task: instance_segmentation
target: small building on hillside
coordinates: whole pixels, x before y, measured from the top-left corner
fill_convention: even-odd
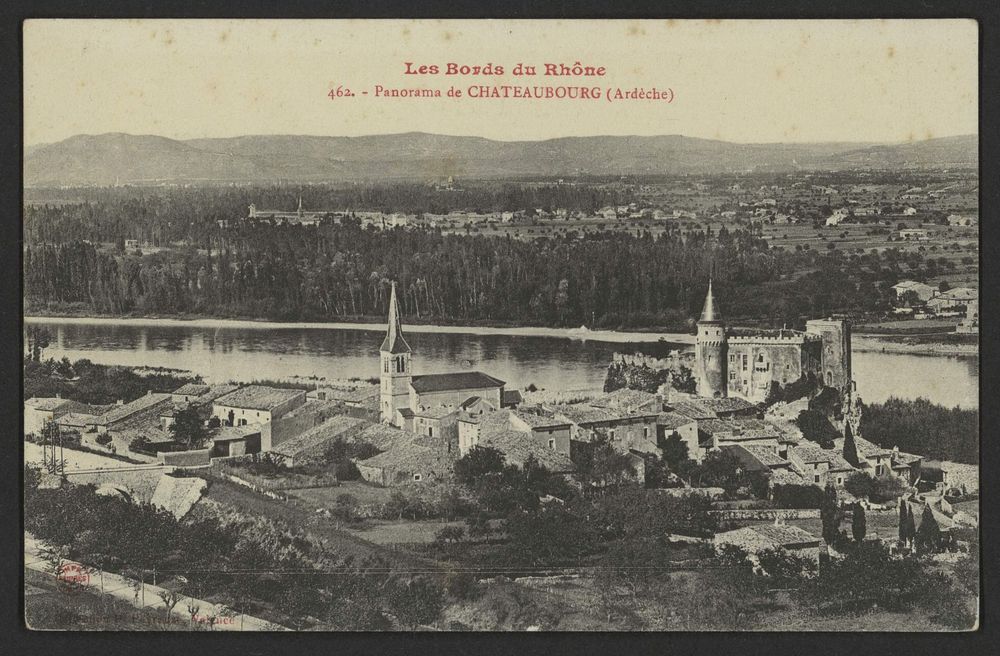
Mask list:
[[[58,426],[62,435],[74,434],[80,435],[85,432],[88,425],[93,425],[98,415],[75,412],[71,412],[58,417],[55,421]]]
[[[211,457],[223,457],[249,455],[261,452],[261,433],[259,425],[246,425],[244,426],[222,426],[211,436]]]
[[[898,302],[902,301],[907,292],[913,292],[916,296],[918,302],[923,303],[929,300],[938,293],[937,289],[929,285],[911,280],[904,280],[893,286],[892,289]]]
[[[711,451],[727,446],[739,444],[744,445],[750,444],[770,449],[776,454],[786,451],[788,444],[797,442],[796,438],[791,437],[765,421],[753,418],[734,418],[732,419],[707,419],[698,421],[699,445],[702,459]]]
[[[45,424],[71,413],[83,414],[93,416],[97,414],[94,407],[75,401],[58,397],[34,397],[24,401],[23,428],[25,434],[40,434]]]
[[[838,449],[824,449],[813,443],[801,443],[788,449],[788,459],[807,482],[824,488],[829,482],[838,487],[843,486],[854,469],[843,457]]]
[[[98,416],[94,421],[93,426],[98,434],[124,430],[128,428],[140,428],[149,425],[160,428],[159,413],[173,404],[171,394],[151,392],[129,403],[117,405],[105,413]]]
[[[258,425],[267,423],[282,416],[305,403],[306,397],[306,390],[268,387],[267,386],[251,385],[214,399],[212,415],[218,418],[223,425],[230,426]]]
[[[307,400],[307,402],[277,418],[260,426],[262,435],[262,451],[270,451],[286,441],[294,438],[308,430],[338,415],[348,414],[348,409],[338,401]]]
[[[354,462],[364,480],[377,485],[390,486],[412,483],[424,483],[448,480],[453,476],[453,468],[456,452],[448,453],[446,446],[440,438],[434,437],[406,434],[401,440],[393,443],[389,449],[370,458]]]
[[[970,302],[974,302],[978,304],[979,296],[978,289],[966,287],[957,287],[941,293],[926,302],[927,308],[937,313],[945,311],[964,307],[967,308]]]
[[[533,412],[529,409],[510,411],[509,420],[511,429],[521,433],[530,433],[534,441],[545,449],[558,453],[569,459],[571,452],[571,426],[569,422],[540,412]]]
[[[591,442],[598,432],[605,433],[613,445],[621,452],[637,451],[644,453],[659,453],[657,442],[657,421],[661,412],[653,409],[632,411],[598,406],[591,403],[575,403],[571,404],[556,405],[551,408],[555,417],[570,424],[570,434],[571,440],[584,443]]]
[[[542,443],[530,433],[512,430],[492,432],[483,438],[481,446],[494,448],[503,453],[507,463],[522,467],[531,458],[551,472],[559,474],[572,473],[576,469],[568,454],[561,453],[552,447]]]
[[[351,442],[369,423],[364,420],[342,415],[333,417],[293,438],[289,439],[274,447],[273,452],[283,457],[282,463],[286,466],[290,467],[323,462],[327,452],[334,443],[339,439],[345,442]]]
[[[794,555],[812,560],[818,564],[820,551],[823,544],[822,539],[797,526],[781,524],[757,524],[733,530],[717,533],[713,540],[716,549],[720,550],[726,546],[738,547],[748,554],[748,558],[756,567],[760,566],[759,555],[766,550],[782,549]]]

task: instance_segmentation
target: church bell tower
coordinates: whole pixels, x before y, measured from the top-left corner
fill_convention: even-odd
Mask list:
[[[710,398],[727,397],[727,364],[726,360],[728,349],[726,330],[721,318],[721,314],[713,296],[712,281],[710,277],[708,290],[700,319],[697,323],[695,375],[698,395]]]
[[[400,318],[397,302],[395,281],[392,282],[389,306],[387,334],[380,347],[380,415],[383,422],[396,424],[396,410],[409,406],[409,388],[412,376],[411,361],[412,353],[402,334]]]

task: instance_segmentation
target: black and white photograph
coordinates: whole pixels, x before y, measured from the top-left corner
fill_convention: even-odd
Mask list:
[[[970,632],[980,628],[980,315],[979,29],[976,20],[170,19],[32,19],[23,22],[23,189],[19,272],[22,286],[23,622],[31,631],[282,632]]]

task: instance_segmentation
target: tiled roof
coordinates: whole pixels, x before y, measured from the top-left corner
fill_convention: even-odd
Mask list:
[[[717,413],[737,412],[756,408],[756,405],[744,399],[737,397],[726,397],[724,398],[711,399],[707,398],[698,401],[708,410]]]
[[[432,407],[417,410],[413,412],[414,416],[429,419],[442,419],[456,412],[456,409],[446,406],[440,405]]]
[[[567,421],[550,416],[546,416],[522,410],[511,410],[511,416],[516,417],[531,428],[538,428],[564,426],[570,425]]]
[[[560,404],[552,407],[557,416],[563,416],[571,422],[580,425],[594,424],[604,422],[608,422],[647,417],[656,417],[661,413],[657,410],[648,410],[632,412],[615,408],[597,407],[589,403]]]
[[[692,423],[696,420],[676,412],[663,412],[658,415],[657,422],[657,426],[662,426],[670,431]]]
[[[834,471],[841,470],[849,470],[854,469],[842,456],[839,451],[835,449],[827,450],[813,444],[800,444],[790,449],[790,455],[804,463],[820,463],[824,462],[829,463],[829,469]]]
[[[589,402],[596,407],[633,411],[641,407],[654,406],[658,412],[662,403],[660,397],[652,393],[625,388],[621,388]]]
[[[773,467],[783,467],[791,465],[788,461],[781,457],[771,448],[757,444],[741,444],[739,445],[728,445],[721,448],[728,451],[747,464],[754,463],[762,467],[769,469]]]
[[[879,456],[891,455],[892,450],[881,447],[855,434],[854,439],[858,452],[861,457],[868,458]]]
[[[509,430],[492,433],[480,438],[480,445],[492,447],[504,453],[509,462],[520,465],[524,463],[530,455],[534,456],[538,463],[553,472],[561,473],[573,471],[574,465],[568,457],[549,448],[527,433]]]
[[[305,395],[305,391],[301,389],[290,389],[251,385],[237,390],[216,399],[215,404],[221,406],[270,411],[294,398]]]
[[[794,525],[756,524],[741,528],[716,534],[715,539],[716,543],[730,543],[758,550],[804,544],[815,544],[821,542],[820,538]]]
[[[805,483],[805,479],[799,474],[791,468],[781,468],[772,470],[771,477],[771,483],[775,485],[801,485]]]
[[[274,451],[286,456],[293,457],[331,442],[340,437],[344,437],[349,433],[358,434],[361,428],[368,423],[364,420],[346,416],[335,416],[295,437],[282,442],[279,446],[275,447]]]
[[[227,384],[211,385],[206,391],[190,402],[194,405],[204,405],[213,402],[215,399],[239,389],[238,385]]]
[[[359,443],[370,443],[381,451],[386,451],[395,444],[412,439],[413,433],[408,432],[387,424],[381,423],[368,426],[354,436],[353,441]]]
[[[83,427],[89,423],[93,423],[96,419],[96,415],[74,412],[70,412],[60,417],[55,420],[58,425],[63,426]]]
[[[160,404],[172,403],[171,396],[165,393],[150,393],[139,398],[129,403],[117,406],[97,418],[96,424],[105,426],[119,422],[145,410],[159,409]]]
[[[471,372],[461,372],[413,376],[410,386],[419,393],[426,393],[455,390],[476,389],[485,389],[502,387],[505,382],[478,371]]]
[[[173,391],[172,394],[190,396],[188,395],[199,396],[209,392],[211,388],[208,385],[195,383],[188,383]]]
[[[25,401],[25,405],[40,411],[48,411],[53,412],[70,403],[74,403],[71,400],[54,397],[34,397]]]
[[[435,438],[424,438],[408,433],[407,438],[392,445],[389,449],[370,458],[355,462],[358,466],[371,467],[406,473],[433,474],[442,478],[451,474],[455,454],[449,454],[443,443]]]
[[[712,410],[699,402],[691,401],[677,401],[668,403],[669,409],[693,419],[706,419],[717,418],[717,414]]]

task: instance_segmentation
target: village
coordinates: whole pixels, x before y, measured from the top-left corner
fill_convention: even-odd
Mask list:
[[[656,537],[726,556],[736,551],[764,578],[776,553],[785,554],[807,572],[843,557],[851,540],[839,527],[849,516],[855,540],[883,544],[893,553],[920,552],[952,557],[975,548],[978,525],[978,467],[911,454],[861,433],[863,401],[856,396],[851,373],[851,325],[842,319],[810,319],[804,331],[734,329],[727,326],[710,280],[692,353],[659,361],[639,355],[621,358],[624,384],[607,385],[605,394],[575,399],[508,387],[482,370],[424,374],[407,341],[393,283],[390,293],[386,333],[380,347],[378,383],[362,381],[293,385],[192,383],[107,406],[93,406],[66,398],[28,398],[24,404],[24,429],[29,459],[42,466],[41,488],[92,484],[99,494],[164,509],[180,521],[227,507],[279,521],[303,516],[323,534],[363,545],[359,551],[477,565],[455,554],[456,545],[467,544],[471,554],[488,552],[511,538],[511,504],[543,509],[568,504],[576,496],[629,488],[695,505],[698,521]],[[584,563],[519,563],[526,586],[538,574],[557,577],[585,571]],[[503,480],[517,472],[546,481],[539,490]],[[900,297],[926,293],[922,286],[902,285]],[[485,556],[480,563],[484,577],[493,570]],[[629,385],[652,377],[658,384]]]

